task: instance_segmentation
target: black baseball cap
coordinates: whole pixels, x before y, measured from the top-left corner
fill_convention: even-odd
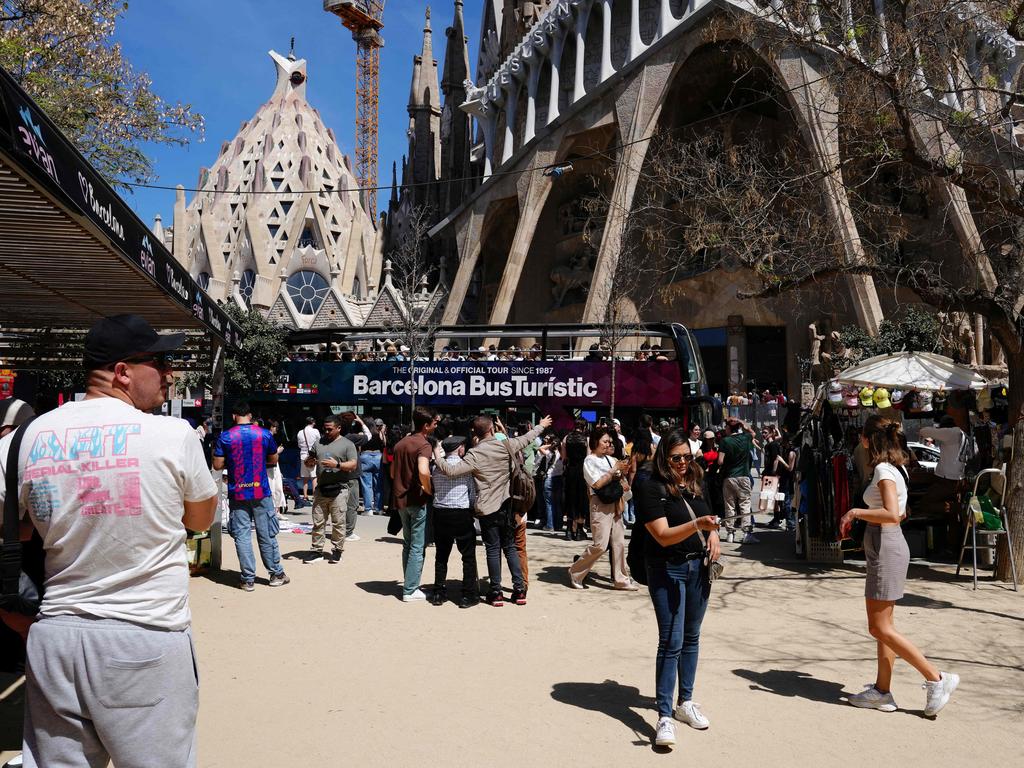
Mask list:
[[[453,435],[446,438],[442,441],[441,446],[445,453],[450,453],[456,450],[466,442],[466,438],[462,436],[457,436]]]
[[[123,314],[104,318],[96,322],[86,335],[85,344],[84,364],[87,369],[99,368],[116,362],[151,353],[161,353],[176,350],[184,344],[185,333],[158,334],[143,317],[132,314]]]

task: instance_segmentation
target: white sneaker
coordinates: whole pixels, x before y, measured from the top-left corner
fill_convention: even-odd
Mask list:
[[[923,687],[927,690],[926,697],[925,716],[932,717],[938,714],[948,702],[950,697],[957,687],[960,679],[958,675],[951,673],[940,672],[940,681],[926,681]]]
[[[898,709],[897,705],[891,692],[883,693],[876,688],[874,684],[864,686],[862,693],[853,694],[848,697],[849,703],[855,707],[875,709],[884,712],[893,712]]]
[[[675,747],[676,741],[675,728],[671,718],[667,717],[663,717],[658,720],[655,739],[655,745],[663,747]]]
[[[362,538],[355,533],[349,534],[351,535],[346,536],[345,541],[358,541]]]
[[[731,544],[735,543],[735,536],[734,532],[730,531],[727,535],[727,543]]]
[[[413,593],[406,595],[402,597],[403,602],[417,602],[426,600],[426,595],[420,589],[416,589]]]
[[[743,537],[742,544],[744,545],[748,545],[757,544],[761,542],[753,533],[749,532]]]
[[[686,701],[676,707],[674,714],[675,719],[686,724],[695,729],[702,730],[709,728],[710,723],[700,710],[698,704],[692,701]]]

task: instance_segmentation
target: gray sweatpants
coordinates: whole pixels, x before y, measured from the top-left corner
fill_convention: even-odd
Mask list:
[[[44,618],[31,627],[27,644],[26,703],[23,752],[25,768],[103,768],[112,760],[115,768],[195,768],[195,729],[198,706],[198,674],[190,631],[162,631],[119,621],[68,616]]]

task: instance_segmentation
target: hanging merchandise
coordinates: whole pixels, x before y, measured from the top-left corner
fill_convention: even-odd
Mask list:
[[[870,386],[864,386],[859,393],[859,399],[861,407],[874,407],[874,388]]]
[[[854,387],[848,387],[844,389],[844,405],[848,408],[856,408],[860,406],[860,402],[858,394],[858,390]]]
[[[835,406],[840,406],[843,402],[843,392],[842,387],[838,382],[833,382],[829,384],[828,399],[829,403]]]
[[[881,409],[886,409],[892,407],[892,404],[889,393],[885,388],[879,387],[873,392],[873,401],[875,406]]]

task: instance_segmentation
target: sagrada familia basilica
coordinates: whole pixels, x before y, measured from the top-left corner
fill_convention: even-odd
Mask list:
[[[805,100],[784,111],[765,104],[742,105],[721,117],[708,105],[742,74],[748,88],[826,89],[804,55],[766,62],[741,38],[707,44],[702,34],[721,2],[741,7],[747,0],[473,0],[481,9],[476,61],[471,63],[463,0],[448,3],[442,39],[436,40],[437,0],[433,13],[425,7],[421,49],[413,58],[408,105],[408,155],[392,171],[392,188],[385,212],[367,211],[356,187],[351,164],[306,96],[307,62],[271,52],[278,79],[270,97],[223,147],[210,168],[200,171],[199,191],[189,202],[179,189],[172,226],[161,230],[176,258],[217,298],[250,306],[293,330],[371,326],[395,311],[433,312],[446,323],[600,322],[603,309],[597,285],[615,270],[622,224],[610,215],[601,238],[586,237],[581,199],[599,183],[628,212],[643,171],[651,136],[698,121],[719,131],[754,123],[766,136],[798,133],[822,164],[839,156],[838,138],[827,135]],[[901,298],[880,292],[868,274],[842,277],[826,300],[811,294],[743,302],[736,297],[750,276],[729,267],[683,275],[647,311],[650,319],[680,321],[696,332],[710,377],[724,391],[754,381],[793,389],[801,379],[797,358],[806,357],[837,329],[852,323],[874,330]],[[426,211],[428,280],[412,298],[395,289],[387,258],[417,220]],[[936,258],[955,258],[978,245],[969,209],[946,206],[954,220]],[[852,259],[858,258],[856,224],[841,191],[830,189],[822,197]],[[982,326],[968,319],[967,331],[976,336],[971,362],[989,362]],[[926,205],[906,212],[912,228],[934,226]],[[572,169],[565,174],[533,172],[539,168]]]

